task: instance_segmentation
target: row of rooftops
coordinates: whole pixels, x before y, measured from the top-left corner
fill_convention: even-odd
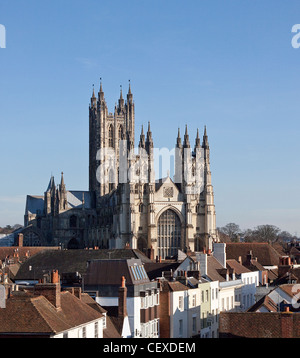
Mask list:
[[[99,250],[95,249],[69,250],[61,250],[60,247],[36,247],[14,246],[10,247],[0,247],[0,261],[3,263],[14,263],[19,265],[12,276],[16,280],[33,280],[42,277],[44,273],[55,268],[62,273],[78,272],[81,274],[86,274],[87,262],[99,259],[129,259],[133,258],[140,259],[146,270],[150,280],[160,276],[162,272],[175,271],[181,261],[187,255],[181,254],[180,261],[176,258],[172,260],[160,262],[155,262],[138,250],[132,249],[128,247],[124,249]],[[268,272],[269,276],[272,281],[276,279],[278,275],[278,266],[282,257],[268,243],[226,243],[226,267],[222,266],[215,256],[210,253],[207,256],[207,276],[212,280],[224,281],[226,278],[226,268],[238,275],[243,272],[256,271],[261,271],[269,268]],[[141,268],[132,268],[131,277],[127,277],[128,282],[141,279],[145,274]],[[190,259],[196,261],[196,254],[192,252],[189,256]],[[296,268],[292,273],[296,277],[300,276]]]
[[[249,252],[245,254],[240,251],[237,258],[227,258],[225,268],[220,263],[209,251],[207,255],[207,279],[200,276],[200,272],[195,276],[197,270],[189,273],[186,282],[174,279],[173,273],[180,268],[183,259],[196,260],[195,255],[178,255],[182,260],[171,260],[163,262],[154,262],[137,250],[128,248],[121,250],[62,250],[50,248],[34,248],[38,250],[33,252],[31,247],[13,247],[0,250],[0,258],[4,253],[6,260],[9,256],[9,252],[16,253],[26,252],[23,258],[23,262],[14,276],[16,282],[21,279],[26,280],[36,280],[41,278],[55,267],[62,273],[66,273],[75,272],[85,280],[84,285],[93,285],[100,280],[103,285],[111,285],[120,286],[120,277],[124,276],[127,286],[146,284],[159,277],[164,277],[162,288],[172,291],[179,291],[186,290],[191,287],[197,287],[198,282],[218,281],[223,284],[227,282],[226,273],[235,271],[236,275],[258,269],[266,269],[263,265],[259,263],[259,248],[263,249],[262,258],[266,258],[266,262],[273,266],[276,262],[271,260],[277,258],[277,265],[281,263],[289,267],[291,263],[286,257],[281,257],[272,250],[266,255],[267,250],[266,245],[258,245],[252,244]],[[47,312],[47,304],[43,298],[33,297],[23,292],[15,295],[14,299],[22,306],[22,300],[27,300],[28,307],[39,307]],[[72,300],[66,291],[61,296],[61,303]],[[112,321],[118,319],[111,308],[112,329],[117,333],[118,329],[113,325]],[[263,303],[272,307],[272,303],[269,298],[264,298]],[[230,244],[226,244],[226,250],[230,257]],[[62,318],[51,315],[53,320]],[[242,262],[252,264],[245,267]],[[90,299],[83,294],[83,299]],[[252,255],[254,251],[257,256]],[[241,243],[238,247],[243,247]],[[82,282],[78,282],[80,287]],[[93,274],[86,275],[89,272]]]

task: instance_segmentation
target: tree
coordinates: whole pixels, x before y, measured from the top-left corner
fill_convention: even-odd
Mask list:
[[[219,231],[224,234],[228,236],[232,242],[238,242],[239,240],[240,233],[241,231],[239,225],[238,225],[234,223],[229,223],[219,229]]]
[[[254,229],[253,236],[255,237],[255,241],[272,243],[278,240],[278,235],[280,231],[281,230],[277,227],[273,225],[259,225]]]

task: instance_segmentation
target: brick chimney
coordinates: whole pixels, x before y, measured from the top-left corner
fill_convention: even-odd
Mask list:
[[[16,246],[21,247],[23,247],[23,234],[21,233],[20,232],[17,236],[16,242]]]
[[[124,276],[122,276],[121,287],[119,287],[119,292],[118,311],[118,317],[123,317],[123,318],[127,316],[127,292],[126,281]]]
[[[147,249],[147,256],[150,260],[154,260],[154,250],[152,246],[151,247],[150,249]]]
[[[61,307],[61,293],[60,278],[57,270],[53,270],[51,273],[51,282],[49,283],[39,283],[34,286],[34,294],[35,296],[39,296],[41,295],[45,297],[56,309],[60,309]]]
[[[287,256],[283,256],[279,258],[278,272],[278,276],[279,278],[283,276],[288,272],[289,272],[292,267],[291,260],[291,258]]]

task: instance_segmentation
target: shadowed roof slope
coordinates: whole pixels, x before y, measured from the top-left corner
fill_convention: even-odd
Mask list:
[[[96,250],[83,250],[48,250],[37,254],[30,258],[22,264],[15,278],[17,280],[36,280],[43,277],[44,274],[56,268],[60,273],[78,272],[81,274],[86,273],[87,267],[87,261],[98,259],[125,259],[138,258],[142,260],[142,262],[151,262],[143,253],[138,250],[128,249]],[[29,270],[29,266],[31,266],[31,270]]]

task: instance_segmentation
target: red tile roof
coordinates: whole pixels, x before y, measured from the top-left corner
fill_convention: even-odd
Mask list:
[[[227,259],[226,262],[227,267],[234,269],[235,273],[239,275],[239,274],[243,273],[252,272],[249,269],[242,265],[234,259]]]
[[[219,330],[220,338],[300,338],[300,313],[272,312],[263,313],[261,312],[241,312],[237,313],[233,312],[221,312],[219,318]]]
[[[279,259],[281,256],[270,244],[266,243],[261,243],[254,242],[250,243],[226,243],[226,255],[227,259],[233,259],[238,260],[241,255],[242,261],[243,264],[246,260],[247,254],[252,250],[253,257],[257,257],[258,262],[264,266],[271,266],[278,265]]]
[[[32,294],[20,291],[13,294],[6,302],[6,308],[1,309],[0,320],[0,335],[12,333],[18,333],[35,335],[46,334],[47,336],[56,334],[80,325],[99,319],[103,317],[102,313],[97,311],[67,291],[61,292],[61,308],[57,309],[43,296],[33,296]]]

